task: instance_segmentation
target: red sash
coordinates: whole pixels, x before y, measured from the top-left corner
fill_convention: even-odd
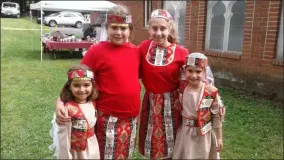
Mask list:
[[[67,102],[65,105],[65,106],[68,110],[68,114],[71,118],[72,119],[71,136],[71,149],[77,151],[82,151],[86,150],[87,146],[87,139],[92,136],[94,135],[94,127],[92,128],[89,127],[89,124],[78,104],[79,103],[73,102]],[[93,102],[93,106],[95,107],[95,102]]]
[[[198,121],[197,119],[198,127],[200,127],[200,131],[201,135],[204,135],[209,132],[212,128],[212,121],[210,109],[213,103],[216,98],[216,96],[218,92],[218,90],[211,92],[210,93],[209,85],[206,85],[201,99],[197,109]]]

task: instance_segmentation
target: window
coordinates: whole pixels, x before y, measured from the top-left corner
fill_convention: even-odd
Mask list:
[[[186,5],[186,1],[164,1],[164,9],[166,9],[171,15],[172,16],[178,31],[179,35],[178,34],[179,39],[179,43],[182,45],[184,45],[184,39],[185,27],[185,23]]]
[[[63,16],[66,17],[77,17],[75,15],[70,13],[67,13]]]
[[[282,1],[282,5],[281,18],[279,32],[277,48],[277,59],[282,59],[283,61],[283,10],[284,12],[283,5],[284,4]]]
[[[150,18],[152,10],[152,0],[145,0],[144,3],[144,22],[145,26],[148,26],[148,22]]]
[[[205,48],[207,49],[221,51],[231,51],[240,52],[242,51],[243,35],[245,19],[245,1],[208,1],[207,16],[206,37]]]

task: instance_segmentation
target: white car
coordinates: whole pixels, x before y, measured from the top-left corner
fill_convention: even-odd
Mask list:
[[[18,3],[6,2],[2,2],[1,9],[1,15],[4,16],[11,16],[19,18],[20,16],[20,7]]]
[[[82,23],[86,23],[84,22],[86,21],[84,17],[81,13],[77,12],[72,12],[62,11],[64,12],[55,13],[44,17],[43,22],[46,25],[50,25],[48,26],[55,27],[57,25],[69,25],[77,27],[75,28],[80,28],[82,27]]]

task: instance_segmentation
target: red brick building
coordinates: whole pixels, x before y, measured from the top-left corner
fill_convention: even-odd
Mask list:
[[[164,8],[169,10],[179,27],[179,31],[181,39],[181,44],[192,52],[201,52],[206,54],[209,58],[209,62],[214,74],[217,86],[228,86],[268,96],[271,98],[283,99],[283,2],[280,0],[261,1],[257,0],[237,1],[211,1],[201,0],[181,1],[177,2],[149,0],[131,1],[124,1],[113,0],[112,2],[125,5],[130,9],[133,16],[134,25],[134,29],[132,41],[134,44],[138,44],[143,40],[148,38],[148,28],[147,21],[151,11],[158,8]]]

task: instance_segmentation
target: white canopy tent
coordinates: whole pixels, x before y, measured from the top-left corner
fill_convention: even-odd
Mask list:
[[[41,1],[34,4],[30,4],[30,10],[35,10],[36,10],[40,11],[41,15],[41,37],[43,34],[43,30],[42,26],[43,26],[42,22],[43,18],[43,11],[73,11],[82,12],[101,11],[107,11],[113,7],[117,5],[113,3],[108,1],[66,1],[62,0],[64,1]],[[40,44],[41,46],[41,62],[42,60],[42,54],[43,50],[42,48],[42,44]],[[32,21],[32,16],[31,11],[30,12],[31,19]],[[33,41],[32,44],[33,46]]]

